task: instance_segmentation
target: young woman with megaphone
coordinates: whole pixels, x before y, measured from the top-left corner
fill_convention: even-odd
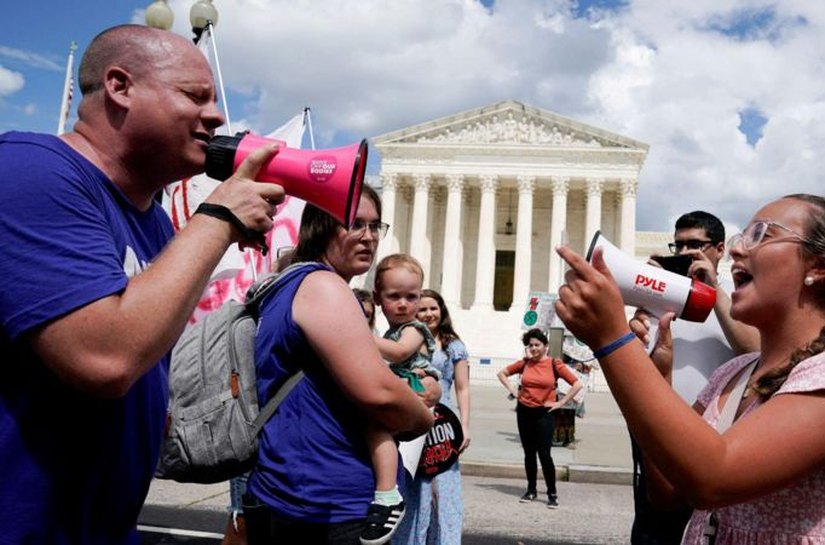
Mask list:
[[[653,491],[657,500],[674,504],[682,500],[695,509],[682,542],[686,544],[795,543],[825,543],[825,435],[821,430],[825,412],[825,198],[804,194],[784,196],[760,209],[741,234],[728,242],[735,288],[731,298],[731,316],[760,330],[760,351],[731,359],[714,373],[692,409],[673,392],[627,324],[622,296],[601,250],[593,251],[592,265],[567,247],[556,250],[571,267],[559,292],[556,313],[574,335],[592,347],[632,434],[657,472]],[[660,327],[667,332],[673,313],[664,314]],[[668,335],[660,335],[660,343],[667,343]]]

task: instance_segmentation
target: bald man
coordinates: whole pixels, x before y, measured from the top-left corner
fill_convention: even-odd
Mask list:
[[[128,24],[104,31],[91,42],[78,70],[82,100],[73,132],[59,136],[13,132],[0,135],[0,227],[4,244],[0,257],[0,313],[2,317],[0,410],[0,543],[101,544],[137,543],[136,521],[156,464],[166,417],[168,354],[194,308],[211,273],[230,244],[251,242],[271,227],[276,204],[284,198],[282,187],[252,181],[260,166],[276,152],[270,148],[258,150],[207,199],[218,215],[196,214],[173,241],[171,224],[153,197],[165,184],[203,172],[207,142],[224,120],[217,107],[215,87],[208,62],[189,40],[171,33]]]

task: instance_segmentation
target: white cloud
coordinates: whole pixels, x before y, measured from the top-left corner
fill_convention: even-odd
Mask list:
[[[0,45],[0,57],[4,57],[23,62],[31,67],[57,71],[65,70],[58,63],[51,59],[33,52],[27,51]]]
[[[265,132],[308,105],[312,107],[319,146],[341,133],[352,137],[371,136],[504,99],[515,99],[642,140],[652,147],[641,177],[638,214],[640,230],[669,230],[675,218],[688,209],[704,208],[740,225],[761,203],[790,191],[821,192],[817,179],[822,167],[819,151],[825,143],[825,47],[820,39],[825,23],[825,3],[797,0],[769,4],[762,0],[695,0],[691,2],[632,1],[626,8],[600,14],[598,22],[573,18],[566,0],[512,0],[496,3],[490,11],[474,0],[314,0],[308,3],[283,0],[242,0],[221,6],[217,35],[224,81],[236,93],[230,114]],[[738,129],[741,109],[754,106],[767,117],[763,138],[752,148]],[[764,13],[761,31],[732,35],[742,14]],[[189,0],[173,0],[177,30],[187,34]]]
[[[775,15],[783,29],[777,39],[750,41],[698,29],[736,8],[762,6],[760,2],[713,2],[683,3],[637,3],[629,13],[613,21],[614,37],[619,36],[617,61],[603,68],[594,78],[595,89],[617,85],[620,92],[599,94],[598,105],[606,119],[612,119],[616,128],[651,144],[651,151],[642,176],[639,199],[639,225],[660,230],[662,221],[671,221],[687,208],[704,208],[741,225],[765,201],[790,192],[821,192],[818,171],[823,170],[814,152],[825,144],[825,103],[822,98],[823,68],[823,48],[819,40],[824,7],[811,3],[784,6]],[[763,137],[754,149],[748,146],[744,136],[738,130],[738,111],[753,104],[768,118]],[[648,62],[631,62],[635,57],[628,52],[648,43]],[[807,20],[805,25],[785,25],[784,20]]]
[[[25,84],[25,80],[22,74],[8,69],[0,65],[0,97],[10,95],[22,89]]]

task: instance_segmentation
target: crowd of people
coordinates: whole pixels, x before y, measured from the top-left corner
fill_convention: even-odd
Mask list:
[[[215,266],[230,244],[255,245],[269,228],[284,191],[279,185],[254,183],[256,173],[278,150],[267,145],[251,154],[177,235],[154,197],[167,183],[203,172],[207,143],[224,120],[216,105],[215,83],[205,57],[184,37],[144,26],[124,25],[101,32],[89,46],[78,69],[82,100],[74,130],[59,137],[19,132],[0,134],[3,250],[0,263],[5,378],[0,384],[0,540],[12,543],[137,544],[136,521],[154,472],[165,424],[169,351],[186,324]],[[726,244],[723,223],[705,211],[687,213],[676,222],[672,252],[690,257],[688,275],[717,289],[714,313],[706,323],[691,324],[639,310],[628,321],[621,294],[598,249],[589,262],[565,246],[555,249],[569,266],[555,310],[570,331],[593,349],[631,433],[633,446],[635,519],[630,540],[635,544],[825,543],[825,439],[818,429],[818,411],[825,412],[825,198],[795,193],[765,204]],[[459,461],[434,474],[408,476],[396,442],[424,435],[434,423],[433,408],[438,402],[457,413],[463,433],[459,453],[471,445],[469,356],[440,294],[426,286],[425,272],[412,255],[392,254],[377,264],[374,291],[352,291],[349,281],[373,268],[379,242],[387,231],[378,194],[365,184],[351,228],[309,203],[305,208],[290,266],[261,306],[255,345],[258,398],[263,405],[296,370],[305,375],[263,427],[256,467],[238,484],[248,544],[288,543],[444,545],[461,542],[463,510]],[[559,507],[552,447],[555,418],[584,388],[578,374],[548,352],[549,339],[540,329],[523,333],[524,355],[497,374],[516,404],[516,420],[528,486],[519,501],[537,500],[538,457],[550,508]],[[732,259],[732,285],[719,279],[718,264],[727,251]],[[390,328],[382,337],[374,326],[379,308]]]

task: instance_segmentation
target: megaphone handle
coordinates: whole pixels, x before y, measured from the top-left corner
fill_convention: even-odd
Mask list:
[[[651,315],[650,318],[650,327],[648,333],[650,340],[648,344],[645,348],[648,355],[650,355],[655,347],[658,340],[659,331],[658,318]]]
[[[238,243],[240,251],[244,251],[250,249],[259,251],[263,256],[267,255],[269,248],[264,235],[256,232],[255,240],[242,242]],[[257,275],[257,272],[253,270],[253,277]]]

